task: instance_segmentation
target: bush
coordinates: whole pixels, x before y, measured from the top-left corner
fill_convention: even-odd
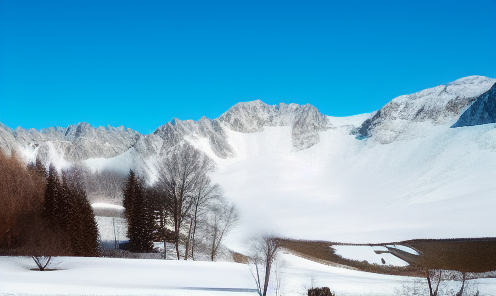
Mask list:
[[[329,287],[323,287],[321,288],[312,288],[308,290],[308,296],[336,296],[330,291]]]

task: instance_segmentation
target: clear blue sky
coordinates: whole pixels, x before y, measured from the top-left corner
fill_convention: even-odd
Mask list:
[[[259,99],[269,104],[286,103],[313,104],[326,115],[345,116],[375,111],[395,97],[449,82],[465,76],[480,75],[496,78],[496,0],[405,1],[253,1],[233,0],[229,1],[73,0],[0,0],[0,122],[10,127],[39,128],[57,125],[64,126],[84,121],[94,126],[107,125],[129,127],[143,133],[150,133],[173,117],[198,120],[202,115],[215,119],[237,102]]]

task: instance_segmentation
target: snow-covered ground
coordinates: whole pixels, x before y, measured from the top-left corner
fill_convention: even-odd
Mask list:
[[[352,270],[329,266],[321,264],[298,257],[291,254],[281,254],[277,263],[281,277],[281,289],[279,295],[306,295],[307,288],[316,287],[328,287],[339,296],[346,295],[396,295],[400,296],[403,289],[409,289],[415,286],[422,292],[415,295],[428,295],[427,285],[426,280],[418,278],[399,276],[383,275]],[[471,290],[469,295],[474,295],[478,288],[480,295],[496,295],[496,279],[476,279],[467,282]],[[462,282],[452,281],[444,281],[439,296],[455,295],[449,293],[455,290],[455,294],[460,288]],[[275,296],[275,288],[277,284],[274,270],[273,279],[270,290]]]
[[[234,263],[216,262],[202,262],[142,259],[88,258],[63,257],[55,258],[49,267],[61,270],[41,272],[29,270],[35,267],[33,259],[24,257],[0,257],[0,295],[227,295],[257,295],[249,289],[256,289],[255,284],[246,265]],[[237,289],[245,292],[236,292],[222,291],[222,289]]]
[[[371,264],[385,265],[398,266],[407,266],[408,263],[389,253],[377,253],[374,251],[383,251],[388,252],[388,249],[386,247],[378,246],[347,246],[337,245],[331,247],[335,250],[335,254],[347,259],[361,261],[366,261]],[[383,259],[387,263],[383,264],[381,259]]]
[[[139,259],[87,258],[64,257],[56,258],[50,266],[59,270],[42,272],[29,270],[35,267],[34,261],[26,257],[0,257],[0,295],[18,296],[23,295],[168,295],[172,296],[195,295],[240,295],[258,295],[251,289],[257,289],[248,265],[222,262],[209,262]],[[278,295],[295,296],[306,295],[307,289],[313,287],[328,287],[339,295],[397,295],[406,288],[416,287],[424,292],[427,287],[425,280],[417,278],[374,274],[324,265],[289,254],[282,253],[274,265],[268,296]],[[479,290],[481,296],[496,295],[496,279],[479,279],[467,281],[472,293]],[[441,296],[450,295],[448,291],[457,291],[462,283],[454,281],[444,281]]]
[[[214,158],[220,169],[212,174],[213,179],[223,187],[225,194],[239,206],[241,213],[241,220],[238,227],[226,240],[229,247],[243,251],[244,239],[259,232],[270,231],[278,235],[292,238],[357,243],[383,243],[422,238],[496,237],[496,217],[493,210],[496,206],[494,195],[496,191],[496,124],[490,124],[452,129],[447,125],[433,125],[429,123],[420,123],[407,133],[409,138],[395,141],[389,144],[381,144],[370,139],[358,140],[347,132],[338,128],[319,133],[321,142],[303,151],[294,151],[291,144],[291,131],[289,127],[265,127],[264,131],[256,133],[242,133],[228,131],[229,142],[236,150],[236,157],[231,159]],[[201,147],[208,152],[209,147]]]

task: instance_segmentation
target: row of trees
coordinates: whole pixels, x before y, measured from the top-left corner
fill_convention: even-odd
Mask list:
[[[184,143],[156,167],[156,182],[152,185],[146,187],[142,178],[137,177],[132,170],[129,175],[124,190],[124,204],[128,226],[128,234],[132,251],[145,252],[151,250],[152,232],[156,233],[155,237],[164,242],[164,251],[166,247],[166,242],[170,241],[174,243],[177,259],[195,259],[195,248],[200,245],[207,246],[203,251],[207,251],[211,260],[214,261],[220,250],[222,240],[233,227],[238,219],[238,213],[235,206],[227,202],[219,185],[212,182],[207,174],[215,169],[213,162],[207,157],[188,143]],[[184,253],[179,252],[182,242],[184,246]]]
[[[63,171],[60,179],[54,165],[50,165],[49,167],[44,197],[43,217],[53,231],[58,232],[68,244],[69,248],[68,253],[77,256],[98,256],[99,252],[99,239],[98,230],[94,214],[85,192],[79,181],[81,179],[77,170],[67,171]]]
[[[45,269],[51,255],[81,256],[98,256],[100,251],[97,226],[93,212],[84,190],[78,182],[79,174],[77,170],[64,171],[60,177],[55,168],[50,164],[48,172],[39,160],[27,166],[16,155],[14,151],[9,158],[0,150],[0,253],[16,255],[31,255],[41,270]]]

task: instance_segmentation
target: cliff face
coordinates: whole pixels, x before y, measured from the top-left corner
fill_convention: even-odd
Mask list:
[[[492,123],[496,123],[496,82],[488,91],[478,97],[475,101],[460,117],[452,127],[454,128],[456,127],[471,126]]]

